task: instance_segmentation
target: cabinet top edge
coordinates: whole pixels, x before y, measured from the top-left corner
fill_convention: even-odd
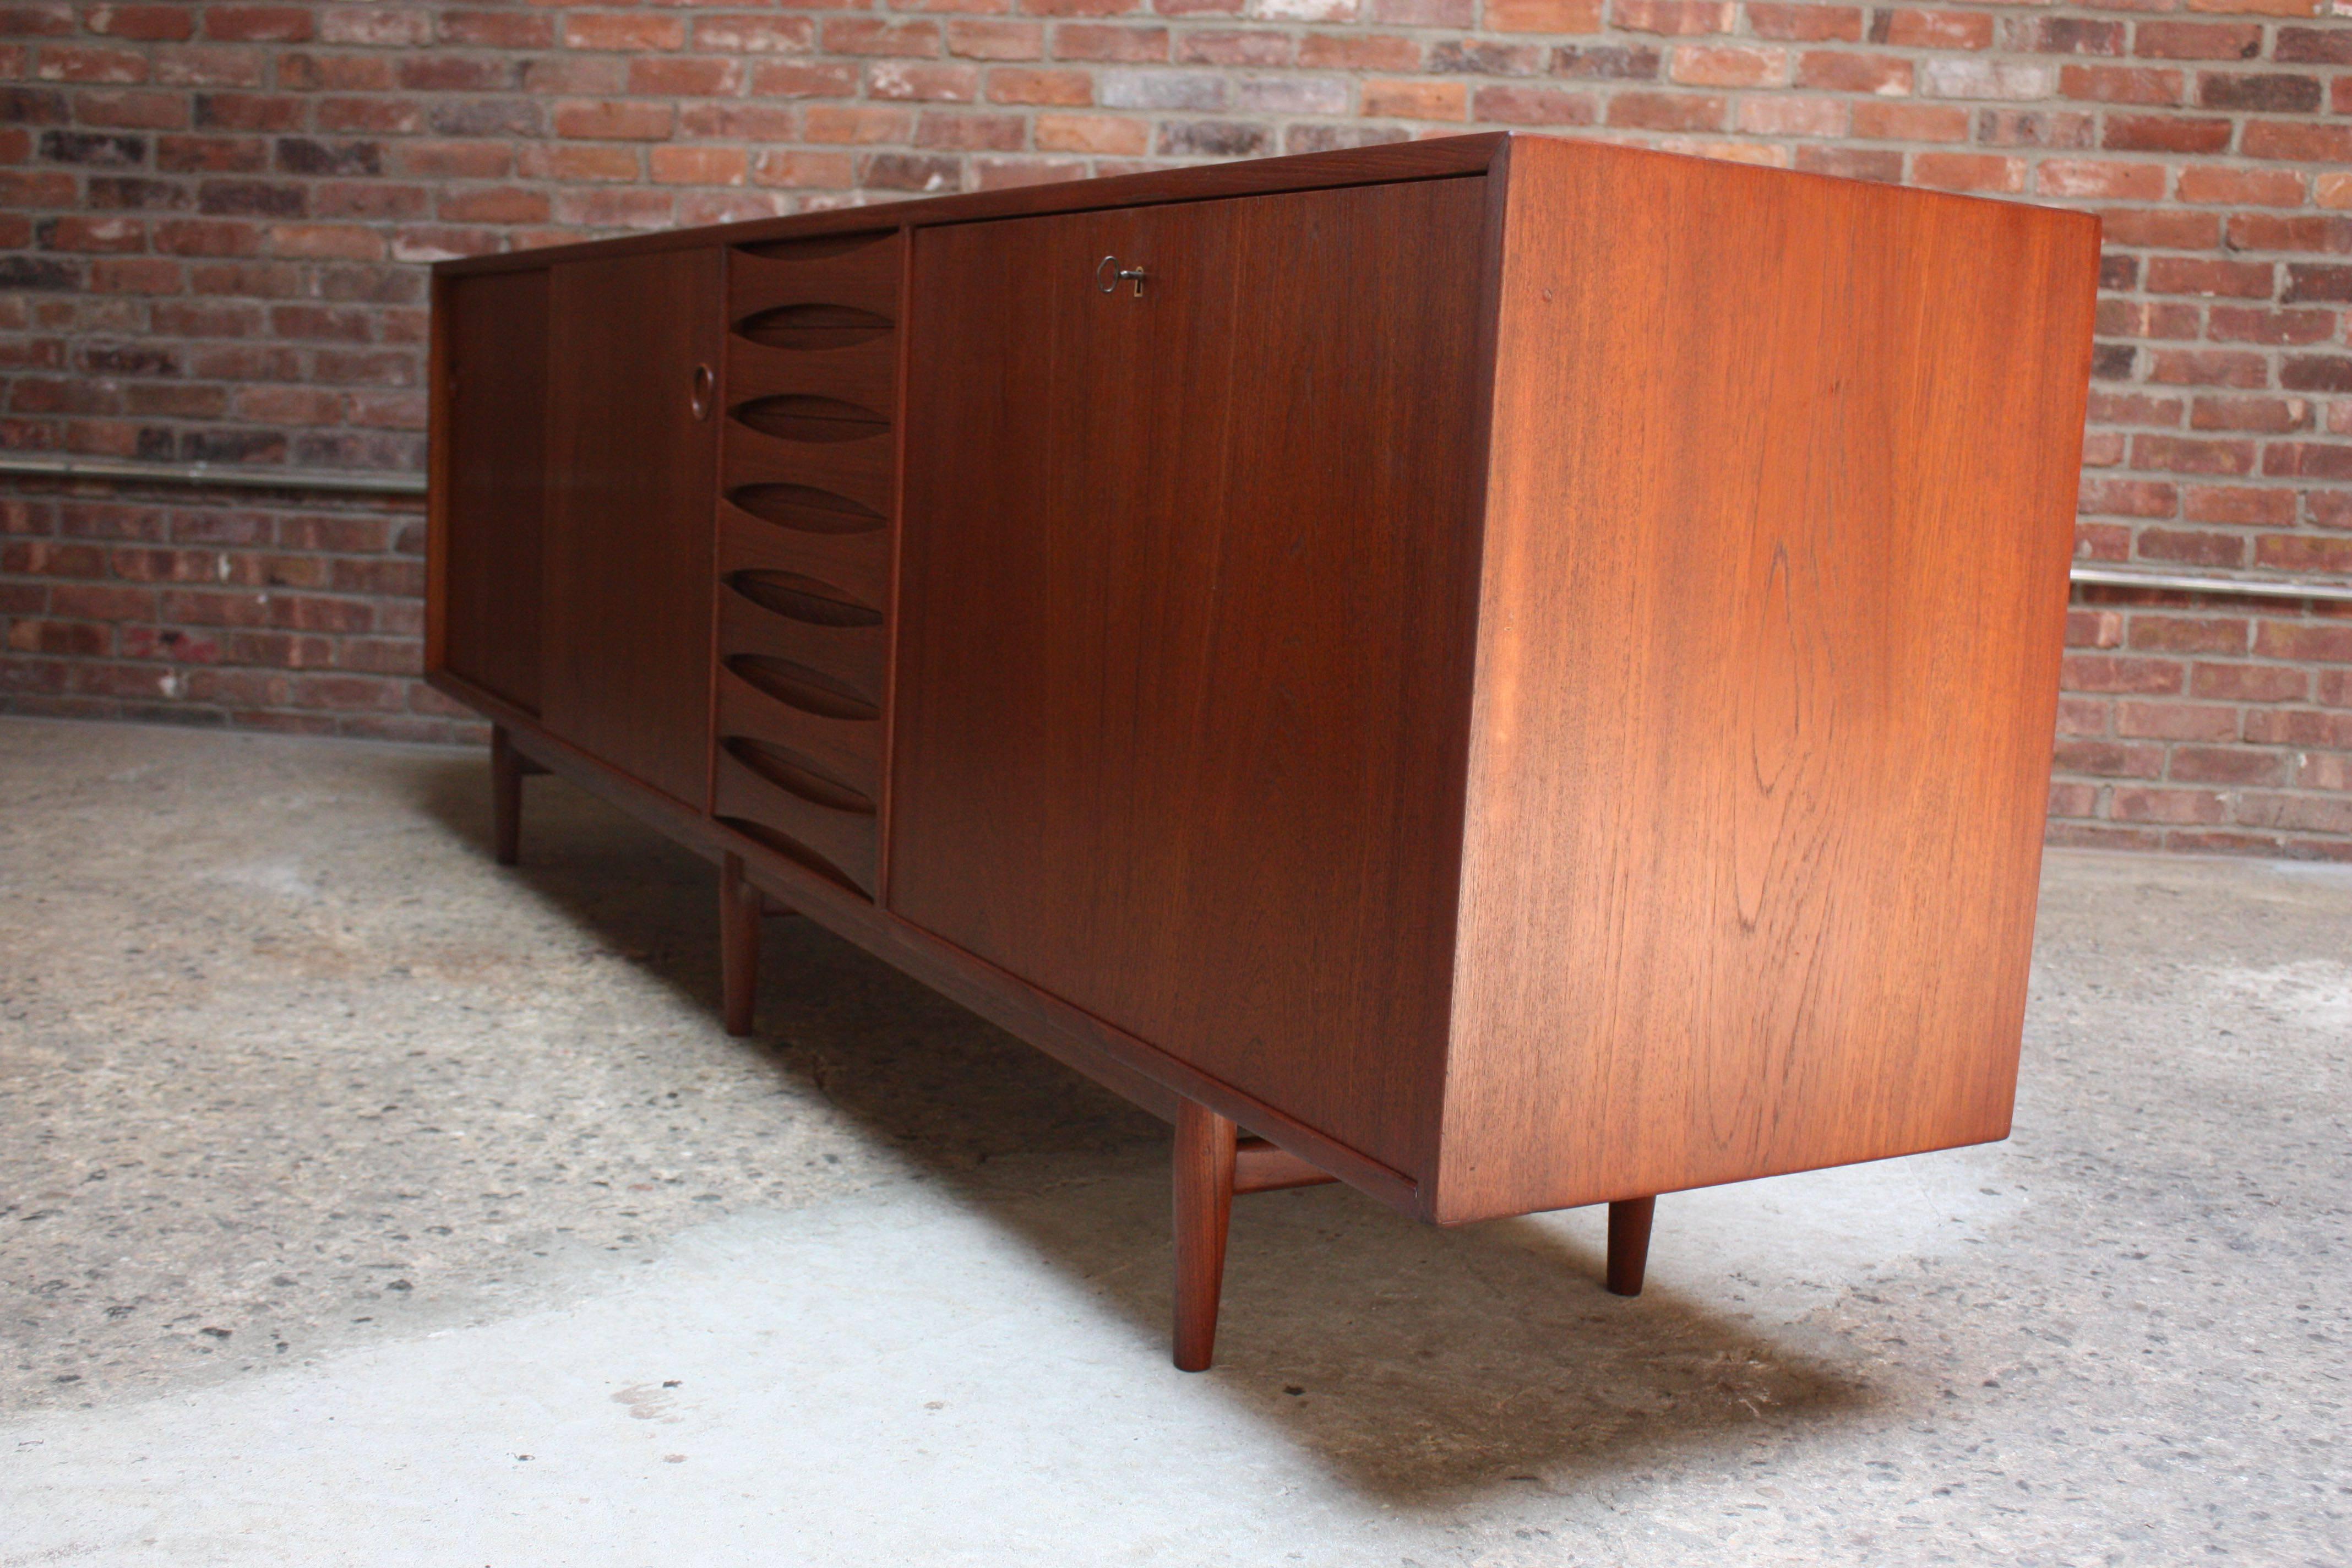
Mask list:
[[[442,260],[431,268],[436,278],[528,269],[574,260],[883,229],[898,229],[1356,185],[1497,174],[1513,144],[1526,144],[1541,165],[1559,157],[1620,158],[1704,164],[1757,178],[1849,187],[1871,200],[2000,206],[2034,215],[2036,220],[2085,230],[2095,245],[2100,224],[2096,215],[2038,203],[1866,181],[1591,139],[1498,132],[1108,176],[993,191],[964,193],[572,242],[562,245]]]
[[[987,192],[963,193],[569,243],[563,245],[443,260],[431,268],[436,277],[528,268],[570,260],[714,245],[734,245],[880,228],[919,226],[1331,187],[1486,174],[1505,146],[1522,133],[1486,132],[1415,142],[1124,174]]]

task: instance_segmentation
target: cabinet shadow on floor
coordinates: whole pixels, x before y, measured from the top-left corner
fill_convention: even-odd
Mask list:
[[[1604,1292],[1599,1211],[1440,1229],[1406,1219],[1350,1189],[1323,1187],[1237,1199],[1215,1370],[1206,1375],[1245,1417],[1283,1434],[1367,1495],[1405,1506],[1510,1487],[1586,1487],[1702,1453],[1738,1464],[1822,1427],[1889,1415],[1862,1369],[1753,1328],[1678,1292],[1655,1267],[1644,1296],[1629,1301]],[[765,921],[756,1037],[731,1044],[770,1063],[787,1092],[815,1096],[941,1191],[1020,1237],[1042,1261],[1131,1330],[1135,1353],[1173,1386],[1189,1376],[1169,1367],[1170,1251],[1165,1125],[803,919]],[[521,864],[508,872],[602,945],[623,952],[705,1015],[718,1032],[716,868],[559,779],[528,783]],[[488,768],[456,758],[424,776],[420,806],[488,855]],[[1674,1225],[1671,1199],[1658,1212],[1662,1243]]]

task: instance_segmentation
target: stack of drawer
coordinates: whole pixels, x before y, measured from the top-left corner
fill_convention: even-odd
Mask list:
[[[903,240],[897,230],[739,247],[730,252],[717,595],[718,680],[712,814],[763,847],[872,897],[876,891],[895,487],[898,334]]]

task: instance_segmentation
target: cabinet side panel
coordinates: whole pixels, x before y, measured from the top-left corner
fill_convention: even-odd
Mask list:
[[[707,398],[696,411],[697,366],[716,367],[722,333],[721,253],[711,247],[564,263],[553,269],[551,318],[549,453],[551,494],[546,542],[546,629],[542,718],[559,738],[698,811],[706,806],[710,765],[711,610],[719,412]]]
[[[2088,360],[2098,228],[2080,216],[1607,148],[1534,142],[1513,148],[1454,1027],[1437,1215],[1457,1220],[1609,1199],[2004,1137],[2011,1113],[2032,936]]]
[[[536,270],[450,279],[445,286],[442,323],[446,450],[437,578],[441,589],[441,667],[532,712],[540,704],[541,559],[546,489],[548,273]]]

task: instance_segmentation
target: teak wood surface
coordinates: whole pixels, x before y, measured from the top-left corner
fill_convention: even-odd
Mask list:
[[[1468,1220],[2005,1137],[2016,1079],[2057,689],[2096,271],[2096,221],[2039,208],[1530,139],[1510,150],[1462,889],[1438,1218]]]
[[[541,712],[549,728],[678,801],[702,806],[709,778],[710,626],[718,420],[716,408],[695,409],[697,369],[715,378],[721,331],[719,253],[700,249],[583,258],[552,267],[549,299],[548,511],[544,579]]]
[[[440,279],[436,315],[435,493],[441,498],[428,595],[428,647],[431,662],[459,669],[486,689],[533,712],[540,703],[542,629],[541,613],[547,463],[549,273],[543,269]]]
[[[833,213],[446,264],[437,269],[429,676],[508,729],[517,750],[640,814],[763,889],[1165,1116],[1193,1104],[1406,1211],[1445,1223],[1593,1202],[2002,1136],[2013,1090],[2071,538],[2098,234],[2083,216],[1587,143],[1475,137]],[[883,687],[871,721],[812,711],[719,663],[730,637]],[[827,779],[874,802],[875,856],[826,818],[846,879],[779,849],[772,790],[823,796]],[[860,300],[897,331],[887,353],[792,324],[744,347],[745,312]],[[771,624],[802,577],[883,613],[877,646]],[[711,418],[688,411],[686,377],[722,346],[729,383]],[[864,232],[893,245],[895,292],[840,258]],[[712,815],[711,782],[774,818],[757,837]],[[1100,257],[1143,267],[1145,289],[1095,290]],[[772,573],[765,603],[732,608],[735,571]],[[804,490],[847,495],[863,538]]]
[[[892,911],[1408,1174],[1426,1165],[1441,1081],[1478,499],[1476,276],[1486,208],[1484,182],[1458,178],[950,227],[917,236],[908,439],[912,463],[904,524],[898,744],[892,784]],[[1143,292],[1091,285],[1102,257],[1146,270]]]

